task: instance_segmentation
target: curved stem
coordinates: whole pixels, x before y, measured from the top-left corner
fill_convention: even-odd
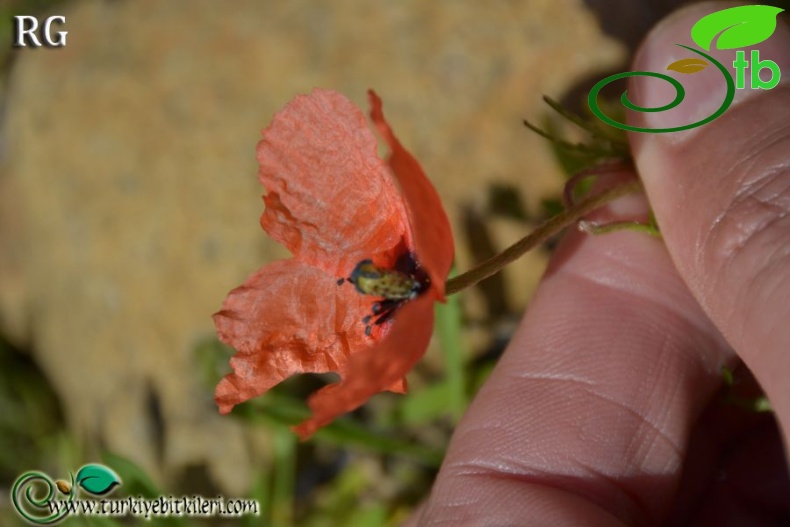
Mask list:
[[[562,230],[578,221],[591,212],[620,197],[640,191],[644,188],[639,180],[634,179],[624,182],[596,195],[590,196],[546,221],[526,236],[497,255],[482,262],[470,270],[447,281],[445,294],[450,295],[472,286],[496,273],[509,264]]]
[[[585,179],[605,174],[629,170],[634,171],[633,163],[631,160],[613,159],[604,162],[596,166],[584,169],[576,173],[567,181],[563,190],[563,203],[566,209],[572,208],[574,204],[574,192],[577,186]]]

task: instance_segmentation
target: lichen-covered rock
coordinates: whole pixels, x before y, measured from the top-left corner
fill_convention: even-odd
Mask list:
[[[434,181],[457,228],[461,205],[482,194],[491,180],[515,184],[533,206],[541,195],[558,190],[558,171],[545,144],[520,126],[521,117],[542,115],[541,93],[558,94],[575,79],[616,61],[619,49],[602,38],[580,0],[527,0],[520,2],[397,2],[206,0],[104,2],[96,0],[72,3],[67,11],[68,45],[59,49],[17,49],[7,95],[0,180],[0,321],[3,333],[31,349],[63,400],[68,422],[77,435],[129,457],[160,476],[172,478],[185,466],[206,464],[215,482],[229,494],[245,493],[253,448],[267,448],[260,440],[248,441],[239,422],[217,415],[210,388],[200,381],[193,351],[196,344],[214,332],[210,315],[219,308],[226,293],[265,262],[285,255],[258,227],[261,205],[254,146],[274,112],[296,95],[318,86],[342,91],[364,107],[367,87],[375,88],[383,98],[391,124]],[[523,265],[513,299],[523,304],[541,268]],[[469,261],[459,234],[459,268]],[[163,416],[164,434],[159,437],[157,412]]]

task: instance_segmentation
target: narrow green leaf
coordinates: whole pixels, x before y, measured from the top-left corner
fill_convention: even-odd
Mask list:
[[[256,501],[260,504],[259,516],[249,515],[243,516],[243,523],[244,527],[257,527],[262,524],[267,525],[271,524],[271,509],[272,505],[271,494],[271,481],[270,474],[264,471],[258,471],[249,498]]]
[[[347,417],[343,417],[336,420],[329,425],[318,430],[314,436],[316,440],[347,447],[356,446],[375,452],[416,459],[430,466],[438,466],[441,462],[444,453],[426,446],[389,435],[377,433]],[[270,392],[264,396],[239,406],[233,414],[253,424],[272,426],[293,426],[309,416],[309,411],[305,406],[303,401]]]
[[[562,212],[565,208],[563,203],[561,199],[557,198],[545,198],[541,200],[541,206],[543,213],[543,217],[550,218]]]
[[[427,424],[447,414],[448,408],[452,408],[451,397],[451,384],[446,380],[442,382],[436,382],[422,388],[418,391],[410,391],[408,395],[399,406],[400,415],[403,425],[410,427]]]
[[[157,487],[143,469],[125,457],[110,452],[106,452],[102,454],[102,462],[109,466],[122,475],[124,483],[124,492],[130,495],[139,494],[147,498],[154,498],[162,494],[161,490]]]
[[[122,524],[117,521],[111,519],[107,517],[95,516],[79,516],[85,526],[90,527],[121,527]]]
[[[574,151],[585,153],[597,153],[600,149],[583,143],[572,143],[564,140],[542,129],[525,119],[523,121],[525,126],[534,132],[550,141],[558,147]]]
[[[448,398],[449,408],[456,422],[460,419],[467,407],[466,390],[466,384],[464,372],[465,355],[461,341],[462,321],[459,295],[448,296],[446,304],[439,304],[436,309],[436,330],[443,353],[445,366],[445,371],[448,387]]]
[[[144,470],[126,457],[110,452],[104,452],[101,457],[104,464],[110,467],[118,473],[123,480],[123,493],[128,496],[142,496],[149,499],[153,499],[166,494],[159,489]],[[165,518],[158,518],[155,525],[165,527],[184,527],[187,525],[185,517],[178,517],[173,516]]]
[[[585,220],[581,220],[578,224],[578,228],[583,231],[593,235],[601,235],[626,230],[644,233],[657,238],[663,238],[657,227],[650,223],[644,223],[633,221],[622,221],[599,224]]]
[[[387,511],[386,507],[380,504],[373,504],[375,505],[368,506],[354,510],[346,521],[346,525],[349,527],[361,527],[382,526],[387,525]]]
[[[271,516],[273,525],[286,527],[294,524],[294,504],[296,461],[296,446],[297,438],[291,431],[285,428],[279,427],[274,430],[274,466],[272,488]]]
[[[605,141],[611,141],[615,139],[608,130],[608,128],[602,128],[597,125],[601,122],[596,118],[593,120],[583,118],[567,109],[559,102],[544,94],[543,99],[546,104],[561,116],[590,134],[591,137]]]
[[[753,408],[755,412],[759,413],[766,412],[774,412],[771,404],[767,397],[762,396],[755,399],[753,404]]]
[[[429,466],[438,467],[441,463],[444,453],[427,446],[421,444],[382,434],[372,432],[367,428],[347,419],[338,419],[329,426],[323,428],[316,432],[316,439],[347,447],[356,446],[372,451],[403,457],[411,457]]]

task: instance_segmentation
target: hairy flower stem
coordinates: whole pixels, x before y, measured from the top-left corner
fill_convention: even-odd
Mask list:
[[[446,282],[445,291],[446,295],[450,295],[472,286],[485,279],[495,274],[530,250],[538,246],[565,228],[575,223],[591,212],[620,197],[638,192],[643,189],[641,182],[636,179],[631,179],[600,193],[588,197],[546,221],[526,236],[503,251],[466,272],[451,279]]]

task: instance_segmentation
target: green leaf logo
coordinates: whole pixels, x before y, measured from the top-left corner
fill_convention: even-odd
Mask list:
[[[119,476],[110,469],[102,465],[94,464],[91,464],[81,467],[76,476],[76,484],[89,493],[94,495],[101,496],[107,494],[117,485],[121,483]]]
[[[776,29],[776,17],[785,9],[762,5],[746,5],[727,9],[713,13],[702,18],[694,25],[691,31],[691,36],[695,43],[708,52],[715,38],[719,36],[716,45],[716,49],[732,49],[751,46],[762,42],[770,37]]]

